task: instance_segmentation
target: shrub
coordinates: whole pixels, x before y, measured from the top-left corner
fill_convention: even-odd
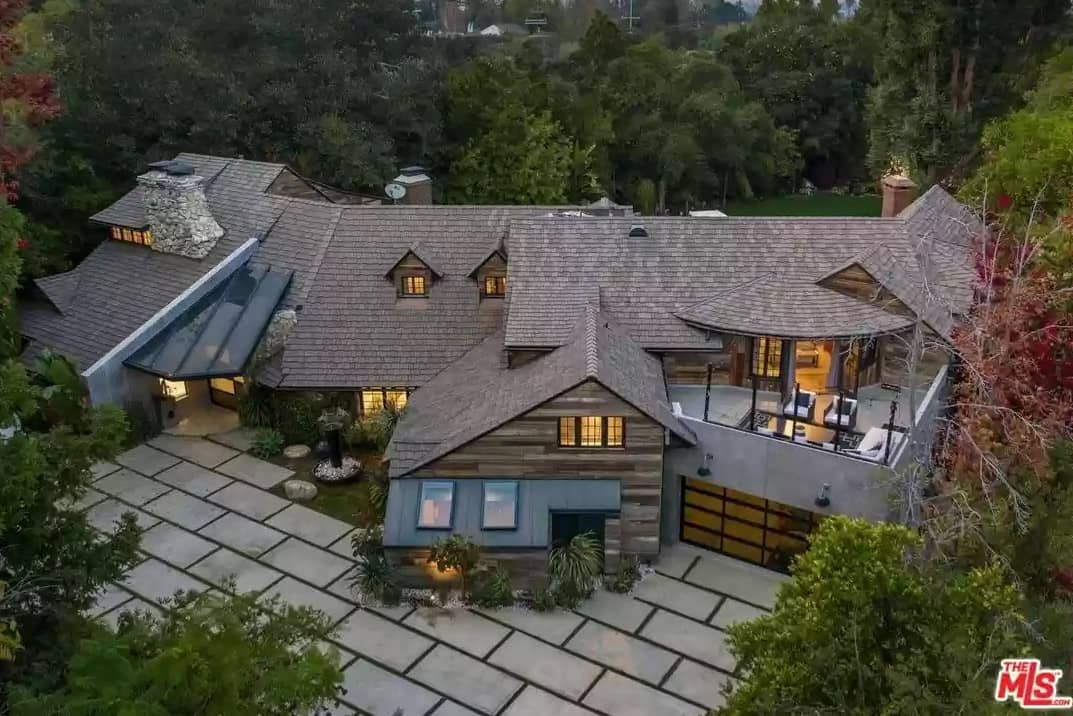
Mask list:
[[[244,388],[238,391],[237,400],[237,410],[241,424],[249,427],[270,427],[274,424],[273,391],[248,379]]]
[[[398,604],[401,597],[401,591],[395,578],[394,570],[385,555],[381,552],[373,555],[357,565],[354,574],[350,579],[351,586],[358,589],[364,594],[373,597],[383,604],[389,606],[394,606]]]
[[[602,557],[600,543],[591,532],[576,535],[565,545],[553,549],[549,557],[548,571],[554,591],[571,599],[576,595],[580,595],[578,599],[586,597],[590,594],[601,571]]]
[[[274,425],[283,435],[287,442],[313,445],[320,437],[318,419],[322,411],[323,396],[316,394],[308,394],[276,392],[273,397]]]
[[[640,562],[635,555],[622,555],[618,568],[612,575],[605,577],[604,582],[605,587],[608,591],[620,593],[628,593],[640,578]]]
[[[557,607],[557,603],[554,592],[546,585],[541,587],[531,590],[529,598],[530,608],[539,612],[549,612],[554,611]]]
[[[351,539],[351,544],[354,556],[360,560],[367,560],[383,554],[383,530],[382,526],[378,525],[369,528],[356,530]]]
[[[480,555],[480,547],[468,537],[461,535],[452,535],[446,538],[435,541],[432,545],[428,562],[436,564],[438,570],[443,573],[453,569],[457,571],[459,575],[461,589],[464,595],[467,591],[466,579],[469,573],[478,563]]]
[[[467,597],[471,603],[484,608],[497,608],[510,605],[514,603],[513,591],[509,574],[505,569],[497,565],[481,564],[474,569],[470,579],[470,590]]]
[[[284,444],[284,438],[280,431],[270,428],[259,428],[254,435],[250,449],[251,453],[260,458],[268,458],[277,455],[282,451]]]
[[[386,511],[389,488],[387,481],[374,477],[368,481],[368,514],[364,515],[372,524],[382,524],[386,517]]]

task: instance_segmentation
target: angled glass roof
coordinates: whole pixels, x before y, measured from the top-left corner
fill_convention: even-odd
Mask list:
[[[290,282],[293,272],[248,264],[236,270],[232,276],[177,317],[170,324],[126,361],[125,365],[167,378],[179,380],[238,375],[242,373]]]

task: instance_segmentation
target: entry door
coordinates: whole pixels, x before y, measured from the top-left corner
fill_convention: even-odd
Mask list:
[[[551,516],[551,541],[552,547],[561,547],[567,543],[575,536],[582,533],[591,532],[600,545],[602,554],[605,535],[604,530],[605,515],[601,513],[569,512],[553,512]]]

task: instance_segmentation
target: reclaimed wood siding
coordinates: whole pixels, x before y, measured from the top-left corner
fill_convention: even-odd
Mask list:
[[[450,479],[508,477],[529,479],[552,478],[619,479],[621,483],[621,552],[649,555],[658,553],[664,435],[664,428],[593,381],[589,381],[553,399],[413,473],[413,477]],[[620,416],[625,417],[625,446],[621,448],[559,448],[558,443],[558,420],[560,416],[583,416],[587,415]]]

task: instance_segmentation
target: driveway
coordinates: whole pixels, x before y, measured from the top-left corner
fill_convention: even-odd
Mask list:
[[[346,583],[354,564],[349,545],[351,526],[266,491],[291,476],[288,470],[250,456],[248,434],[237,430],[204,439],[163,435],[94,468],[95,482],[77,506],[98,530],[111,530],[122,512],[133,511],[143,531],[144,560],[100,595],[92,613],[113,625],[121,612],[133,609],[159,611],[162,600],[181,590],[219,589],[230,576],[237,590],[280,596],[285,602],[322,609],[339,627],[334,641],[342,656],[345,693],[333,713],[417,716],[543,716],[547,714],[629,716],[696,716],[723,703],[719,688],[734,677],[735,663],[725,644],[725,626],[770,610],[782,576],[682,544],[665,550],[655,569],[628,596],[601,591],[574,611],[543,614],[520,608],[492,610],[360,607]]]

